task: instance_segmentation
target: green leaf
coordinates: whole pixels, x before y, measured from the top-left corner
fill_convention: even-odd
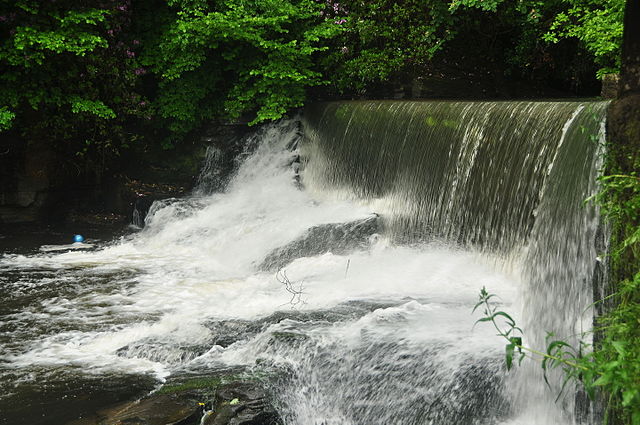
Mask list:
[[[515,344],[511,343],[505,346],[505,355],[507,370],[510,370],[512,367]]]
[[[94,101],[77,97],[73,97],[71,100],[71,111],[74,113],[79,113],[84,112],[92,114],[104,119],[112,119],[116,117],[115,112],[101,101]]]
[[[502,311],[497,311],[499,312],[494,313],[494,319],[496,316],[500,316],[505,318],[506,319],[509,326],[515,326],[515,322],[511,316],[506,313]]]
[[[491,316],[489,317],[484,317],[479,319],[475,322],[476,324],[482,322],[488,322],[493,320],[493,317]]]
[[[511,337],[508,339],[512,342],[511,343],[518,347],[519,352],[522,352],[522,348],[521,350],[522,344],[522,337]]]
[[[640,393],[637,389],[629,389],[631,390],[627,390],[623,391],[622,396],[622,402],[623,406],[628,407],[626,406],[631,406],[634,399],[638,398],[638,397]]]
[[[612,341],[611,344],[618,353],[620,356],[624,356],[626,352],[624,345],[626,345],[625,344],[619,341]]]
[[[8,129],[11,128],[13,121],[15,117],[15,113],[10,110],[6,107],[1,107],[0,110],[0,131],[3,131]]]

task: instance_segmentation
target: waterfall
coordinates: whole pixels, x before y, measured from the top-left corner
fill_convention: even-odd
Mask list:
[[[556,403],[554,389],[545,388],[538,364],[527,362],[508,373],[504,367],[504,344],[488,326],[476,325],[471,310],[482,286],[500,295],[501,308],[513,313],[524,331],[524,342],[540,348],[547,330],[567,337],[589,328],[592,279],[598,253],[594,244],[599,212],[584,200],[597,191],[606,102],[427,102],[365,101],[316,104],[306,108],[302,118],[270,124],[243,140],[247,148],[224,179],[217,170],[221,152],[211,149],[200,179],[202,184],[191,197],[156,202],[150,207],[143,230],[89,252],[39,253],[7,253],[0,256],[0,294],[9,301],[0,310],[0,409],[12,423],[61,423],[78,404],[61,396],[47,413],[20,408],[34,402],[33,384],[46,385],[51,394],[64,394],[71,382],[101,379],[101,391],[116,393],[133,377],[168,384],[194,375],[223,374],[231,368],[258,377],[286,425],[420,425],[568,425],[590,423],[575,413],[573,391]]]
[[[603,119],[606,102],[584,104],[572,102],[383,102],[370,101],[317,104],[308,108],[305,115],[306,135],[305,152],[310,161],[306,171],[306,181],[323,190],[329,187],[348,187],[357,197],[385,200],[394,235],[402,239],[439,238],[470,246],[508,251],[526,243],[534,225],[538,207],[553,181],[553,173],[578,186],[579,196],[589,194],[580,186],[591,180],[588,173],[593,171],[600,124]],[[575,209],[574,199],[555,207]],[[567,167],[577,170],[561,174],[561,170]]]
[[[307,110],[305,123],[307,127],[304,149],[308,161],[305,180],[310,190],[325,191],[329,188],[343,188],[358,197],[376,201],[393,237],[400,241],[443,240],[485,252],[499,253],[520,266],[522,316],[526,345],[544,349],[546,333],[550,332],[577,345],[581,335],[588,334],[592,312],[594,270],[599,260],[595,240],[599,222],[597,207],[584,201],[597,192],[597,177],[601,167],[605,133],[605,102],[389,102],[370,101],[317,104]],[[540,403],[552,404],[562,385],[550,389],[531,383],[542,382],[542,369],[537,365],[526,364],[509,384],[513,389],[511,397],[525,409],[537,404],[530,413],[539,417]],[[573,410],[571,397],[563,399],[565,410]]]

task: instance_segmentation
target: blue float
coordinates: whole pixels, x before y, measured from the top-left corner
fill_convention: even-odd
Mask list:
[[[78,234],[77,234],[75,235],[74,236],[74,242],[78,243],[82,243],[84,241],[84,237],[82,235]]]

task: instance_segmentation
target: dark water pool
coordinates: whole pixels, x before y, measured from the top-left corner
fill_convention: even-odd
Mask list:
[[[2,267],[0,271],[0,424],[15,425],[51,425],[62,424],[89,415],[99,409],[114,403],[130,399],[147,393],[157,385],[157,380],[150,376],[113,373],[95,373],[78,365],[61,366],[57,365],[24,365],[18,368],[8,361],[34,343],[34,336],[42,337],[78,328],[82,324],[69,319],[38,314],[47,299],[80,297],[87,292],[109,291],[114,281],[127,281],[121,272],[119,276],[78,274],[71,270],[61,270],[42,268],[12,268]],[[130,232],[125,226],[101,227],[76,227],[33,225],[2,225],[0,229],[0,256],[39,255],[41,246],[67,244],[73,241],[73,235],[79,232],[99,246]],[[114,318],[113,323],[104,323],[103,326],[111,326],[120,319]]]

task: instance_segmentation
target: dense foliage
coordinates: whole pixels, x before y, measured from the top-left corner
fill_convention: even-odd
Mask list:
[[[571,6],[557,13],[548,31],[543,36],[543,40],[557,44],[561,39],[571,37],[580,40],[586,48],[595,58],[596,62],[602,68],[598,71],[599,75],[618,71],[620,66],[620,48],[623,32],[624,2],[619,0],[570,0],[565,2]]]
[[[516,2],[501,0],[454,0],[447,2],[436,0],[411,0],[400,2],[389,0],[374,0],[369,2],[345,1],[343,7],[348,16],[344,23],[345,31],[337,35],[330,64],[336,71],[332,81],[342,90],[354,90],[361,93],[371,84],[404,74],[424,75],[446,63],[467,59],[467,67],[479,72],[483,70],[509,77],[531,79],[555,77],[563,87],[576,87],[588,75],[592,74],[592,63],[601,68],[600,74],[615,71],[619,66],[619,50],[621,42],[624,0],[595,1],[589,0],[524,0]]]
[[[321,18],[325,5],[306,0],[256,0],[252,1],[228,0],[214,2],[169,1],[161,29],[147,39],[148,49],[143,53],[142,61],[157,77],[158,84],[155,101],[155,110],[160,118],[167,120],[169,129],[177,135],[189,130],[205,119],[219,116],[237,118],[247,111],[255,112],[252,122],[281,118],[288,110],[303,105],[306,87],[320,84],[324,81],[314,62],[315,55],[327,49],[326,41],[342,30],[333,18]]]
[[[206,120],[218,118],[231,119],[245,116],[253,123],[277,118],[306,101],[312,86],[318,96],[361,96],[379,84],[409,80],[442,68],[454,58],[466,61],[466,67],[505,78],[554,80],[561,86],[575,89],[584,78],[594,78],[595,64],[607,72],[617,68],[622,27],[623,0],[450,0],[409,0],[401,2],[389,0],[153,0],[134,2],[130,0],[46,1],[28,0],[0,1],[0,61],[3,69],[0,88],[0,130],[14,129],[25,141],[45,138],[62,151],[116,153],[144,134],[169,146]]]
[[[115,1],[94,1],[90,6],[76,7],[77,2],[67,1],[45,2],[28,0],[13,2],[4,1],[0,7],[0,30],[3,36],[0,48],[0,61],[4,70],[0,76],[0,127],[6,129],[12,126],[28,141],[46,139],[56,148],[66,151],[68,143],[73,143],[72,151],[81,152],[89,148],[114,152],[136,138],[128,133],[135,124],[135,120],[145,117],[144,102],[136,90],[135,52],[135,40],[129,40],[127,33],[130,26],[129,6]]]
[[[640,157],[637,145],[627,151],[631,166],[631,172],[620,170],[616,160],[609,159],[609,170],[613,173],[601,179],[603,188],[597,199],[602,207],[602,211],[612,224],[612,228],[610,256],[612,285],[614,293],[610,296],[615,306],[610,313],[604,316],[598,324],[602,337],[593,355],[594,359],[593,363],[597,379],[593,384],[602,387],[609,398],[608,403],[615,422],[636,425],[640,424],[640,342]]]

